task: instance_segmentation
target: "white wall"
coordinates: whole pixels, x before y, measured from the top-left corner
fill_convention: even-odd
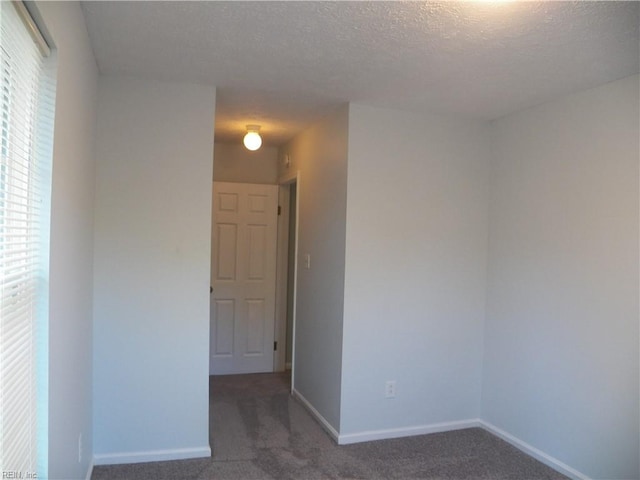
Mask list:
[[[283,154],[288,153],[291,159],[291,167],[280,171],[282,179],[300,171],[300,178],[297,188],[299,207],[298,243],[299,248],[295,337],[294,380],[293,388],[309,402],[336,431],[339,427],[340,417],[340,393],[344,280],[345,219],[346,211],[348,108],[347,105],[297,136],[281,150]],[[311,255],[311,269],[302,268],[302,260],[305,253]]]
[[[638,478],[639,434],[638,268],[639,172],[639,78],[635,76],[561,99],[499,120],[493,126],[493,150],[489,272],[483,392],[483,419],[593,478]]]
[[[214,164],[213,175],[213,181],[267,184],[276,184],[278,177],[278,148],[264,145],[257,151],[250,151],[246,149],[240,140],[237,144],[221,143],[216,142],[214,146],[214,156],[216,160]]]
[[[487,226],[488,139],[486,126],[478,122],[453,121],[445,118],[351,104],[350,108],[342,390],[341,437],[344,442],[367,439],[372,430],[380,437],[416,433],[411,428],[479,418],[481,367],[486,278]],[[386,380],[396,380],[397,394],[395,400],[383,397]]]
[[[91,459],[92,445],[92,315],[94,186],[95,182],[94,142],[97,95],[97,69],[89,42],[82,12],[78,3],[39,2],[37,6],[56,46],[58,65],[53,159],[50,261],[49,372],[49,479],[76,479],[85,477]],[[84,455],[78,463],[78,438],[81,433],[83,438]]]
[[[101,77],[99,83],[95,232],[94,353],[94,444],[97,463],[151,460],[207,455],[209,447],[208,428],[209,277],[215,88],[201,85],[158,82],[116,77]]]

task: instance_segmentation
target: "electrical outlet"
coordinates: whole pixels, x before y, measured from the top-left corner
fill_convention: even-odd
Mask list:
[[[310,254],[305,254],[304,261],[305,269],[309,270],[311,266],[311,259]]]
[[[395,398],[396,396],[396,382],[395,380],[391,380],[386,382],[385,387],[385,397],[388,398]]]
[[[83,442],[82,433],[80,433],[78,437],[78,463],[81,463],[82,461],[83,447]]]

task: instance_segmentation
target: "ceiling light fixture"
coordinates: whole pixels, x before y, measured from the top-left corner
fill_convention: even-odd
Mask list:
[[[262,140],[259,134],[260,126],[258,125],[246,125],[247,132],[244,137],[243,142],[245,147],[249,150],[254,151],[259,149],[262,143]]]

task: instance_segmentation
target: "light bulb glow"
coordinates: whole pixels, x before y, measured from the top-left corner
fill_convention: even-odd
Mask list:
[[[243,140],[244,146],[249,150],[254,151],[260,148],[261,144],[262,144],[262,140],[258,132],[260,127],[256,125],[247,125],[247,132]]]

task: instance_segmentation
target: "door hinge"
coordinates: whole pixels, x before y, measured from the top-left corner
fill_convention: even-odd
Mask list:
[[[281,207],[282,206],[278,205],[277,215],[279,215],[277,216],[281,215]]]
[[[277,351],[277,341],[274,341],[274,348],[273,346],[274,351]]]

